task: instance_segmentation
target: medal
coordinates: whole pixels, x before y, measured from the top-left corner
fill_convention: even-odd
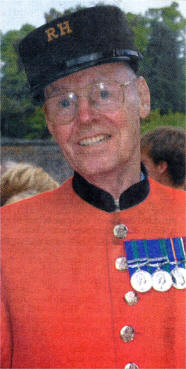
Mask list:
[[[160,292],[164,292],[168,291],[171,287],[173,283],[172,280],[171,275],[167,272],[163,270],[159,269],[153,273],[152,278],[152,285],[155,290]]]
[[[171,274],[173,282],[173,286],[178,289],[182,289],[186,288],[186,269],[177,266],[176,268],[171,271]]]
[[[146,292],[150,290],[152,286],[152,279],[150,273],[149,273],[146,271],[139,269],[132,275],[131,280],[131,284],[134,289],[139,292]]]
[[[126,252],[128,268],[129,271],[131,284],[134,290],[141,292],[147,292],[153,287],[154,290],[161,292],[167,292],[172,286],[180,290],[186,288],[186,278],[185,259],[184,246],[185,238],[181,237],[176,238],[141,240],[125,241],[124,243]]]
[[[139,240],[135,241],[125,241],[125,246],[127,258],[128,268],[130,276],[130,281],[133,288],[135,290],[139,292],[146,292],[150,290],[152,286],[152,280],[151,275],[147,270],[148,257],[144,246],[144,242]]]
[[[177,289],[182,289],[186,288],[186,278],[185,259],[184,244],[185,238],[176,238],[174,239],[170,239],[171,248],[171,252],[169,249],[169,256],[171,268],[171,278],[172,276],[173,286]]]

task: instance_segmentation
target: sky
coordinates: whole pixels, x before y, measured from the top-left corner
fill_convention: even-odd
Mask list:
[[[100,0],[31,0],[0,0],[0,30],[4,33],[10,30],[19,30],[22,26],[24,24],[28,23],[34,26],[38,27],[45,23],[44,13],[49,11],[51,7],[61,12],[62,12],[66,9],[73,7],[79,4],[83,6],[93,6]],[[144,14],[145,11],[150,8],[157,8],[166,6],[170,6],[174,0],[101,0],[108,4],[113,4],[119,6],[126,12],[131,12],[137,14]],[[186,0],[175,0],[179,5],[179,9],[183,16],[186,17]]]

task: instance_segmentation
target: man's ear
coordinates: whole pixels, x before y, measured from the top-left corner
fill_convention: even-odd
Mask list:
[[[137,84],[139,99],[140,99],[139,106],[139,110],[140,118],[143,119],[147,117],[149,115],[150,111],[150,92],[147,84],[144,78],[140,76],[137,80]]]

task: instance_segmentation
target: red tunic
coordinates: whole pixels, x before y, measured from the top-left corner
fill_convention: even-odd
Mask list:
[[[72,189],[71,179],[58,189],[3,208],[3,220],[2,229],[3,233],[2,270],[3,295],[5,302],[5,321],[3,321],[3,345],[1,367],[28,368],[123,368],[129,363],[134,363],[140,368],[185,368],[184,353],[185,308],[184,291],[173,288],[166,292],[158,292],[152,289],[146,293],[138,293],[139,301],[135,306],[129,306],[123,299],[126,292],[132,290],[130,283],[128,271],[121,272],[115,269],[115,258],[124,255],[123,241],[114,236],[113,229],[116,224],[126,224],[129,230],[126,240],[176,237],[183,236],[185,228],[184,215],[184,192],[172,189],[151,181],[150,192],[147,198],[141,203],[126,210],[110,213],[98,209],[80,198]],[[135,331],[134,341],[124,342],[120,337],[120,329],[126,325],[132,326]]]

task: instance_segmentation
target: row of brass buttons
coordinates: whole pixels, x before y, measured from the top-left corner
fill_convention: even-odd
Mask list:
[[[124,326],[120,331],[120,335],[121,339],[125,342],[130,342],[134,339],[135,333],[135,329],[131,326]],[[119,224],[114,227],[113,232],[114,236],[120,239],[122,239],[126,238],[128,234],[128,230],[127,226],[123,224]],[[124,298],[125,302],[129,305],[132,306],[138,303],[138,296],[136,292],[134,291],[129,291],[125,294]],[[124,271],[128,269],[127,262],[126,258],[123,256],[121,256],[116,259],[115,264],[115,268],[119,271]],[[129,363],[123,368],[126,369],[139,369],[139,367],[134,363]]]

